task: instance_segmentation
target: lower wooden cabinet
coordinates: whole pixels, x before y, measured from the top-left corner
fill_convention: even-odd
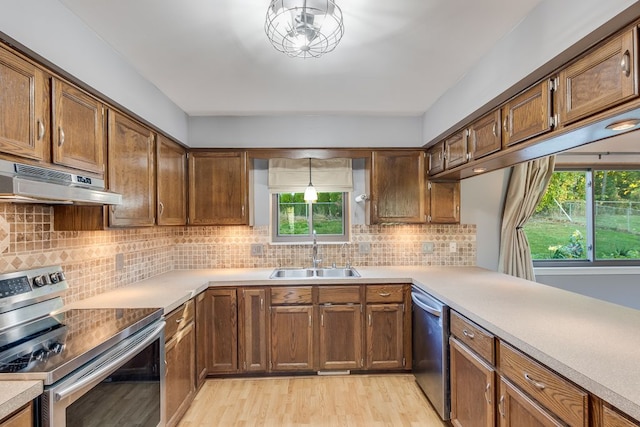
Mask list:
[[[0,421],[0,427],[33,427],[33,404],[29,403],[16,411],[10,415]]]
[[[306,371],[314,369],[314,361],[313,306],[271,306],[271,359],[270,368],[274,371]]]
[[[261,288],[245,288],[241,290],[240,317],[240,337],[239,342],[240,352],[242,360],[241,365],[241,369],[246,372],[267,372],[267,329],[266,306],[266,290]]]
[[[366,361],[366,369],[401,369],[405,367],[406,359],[404,349],[404,304],[390,303],[388,304],[368,304],[366,308],[366,316],[367,320],[366,333],[367,350]]]
[[[603,407],[602,424],[603,427],[637,427],[640,423],[640,422],[634,422],[620,414],[614,410],[606,406]]]
[[[195,324],[193,314],[193,300],[170,313],[167,317],[167,332],[165,348],[165,355],[166,369],[165,373],[166,395],[166,412],[167,426],[175,426],[188,408],[195,395],[196,386],[194,373],[196,368],[195,341]]]
[[[458,427],[493,427],[495,423],[495,369],[485,361],[452,336],[450,341],[451,403],[451,423]]]
[[[320,315],[319,348],[319,370],[346,370],[363,368],[364,362],[362,351],[362,304],[350,304],[348,305],[324,305],[319,307]]]
[[[237,303],[236,288],[225,288],[223,289],[211,289],[207,291],[206,302],[206,308],[208,316],[207,335],[208,342],[206,360],[207,369],[209,373],[236,373],[238,370],[238,352]]]
[[[206,299],[206,292],[202,292],[195,297],[195,317],[196,339],[196,366],[195,377],[197,390],[201,387],[207,375],[207,349],[209,345],[208,338],[208,321],[209,317],[206,308],[207,308]]]
[[[555,418],[535,401],[505,379],[501,377],[500,382],[498,407],[499,415],[498,427],[562,427],[566,425]]]

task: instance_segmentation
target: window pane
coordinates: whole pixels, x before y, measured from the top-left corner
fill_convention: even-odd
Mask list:
[[[640,170],[611,170],[609,171],[594,171],[595,253],[596,260],[625,259],[640,259]]]
[[[553,174],[548,188],[534,215],[525,226],[525,230],[531,249],[532,259],[537,260],[587,259],[586,242],[586,229],[587,225],[586,210],[586,171],[560,171]]]
[[[343,204],[343,192],[333,192],[331,193],[319,193],[317,202],[312,205],[312,219],[313,227],[318,235],[344,235]]]
[[[283,236],[306,235],[310,235],[309,226],[309,216],[308,203],[305,202],[303,193],[294,193],[292,194],[282,193],[278,195],[278,235]]]

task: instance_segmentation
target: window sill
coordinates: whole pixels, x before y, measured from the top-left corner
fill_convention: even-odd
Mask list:
[[[594,267],[586,266],[569,266],[565,267],[562,266],[558,267],[534,267],[534,274],[537,276],[555,276],[578,275],[640,275],[640,267],[634,266],[623,267],[615,266],[592,266]]]

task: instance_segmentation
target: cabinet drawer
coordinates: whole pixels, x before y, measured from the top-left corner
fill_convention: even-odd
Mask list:
[[[340,304],[341,303],[360,303],[360,286],[322,286],[318,288],[319,294],[319,298],[318,302],[321,304],[328,303]]]
[[[185,327],[194,320],[194,304],[193,300],[189,300],[181,306],[170,313],[166,317],[165,338],[165,342],[168,342],[177,332]]]
[[[604,405],[603,412],[603,427],[633,427],[639,425],[626,418],[621,415],[614,410]]]
[[[366,285],[366,299],[367,303],[400,303],[404,302],[404,285]]]
[[[588,394],[553,372],[511,347],[500,341],[499,354],[499,367],[503,375],[517,385],[525,392],[543,405],[561,419],[572,426],[588,426]]]
[[[274,305],[297,304],[312,304],[312,286],[288,287],[275,287],[271,288],[271,304]]]
[[[455,312],[451,310],[450,329],[452,334],[492,365],[495,365],[495,338],[492,334],[476,325]]]

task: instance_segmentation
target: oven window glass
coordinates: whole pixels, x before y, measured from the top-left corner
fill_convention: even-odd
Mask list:
[[[159,345],[160,340],[155,340],[140,353],[72,404],[66,408],[66,427],[112,426],[123,427],[123,426],[156,427],[160,422],[161,415],[160,351]]]

